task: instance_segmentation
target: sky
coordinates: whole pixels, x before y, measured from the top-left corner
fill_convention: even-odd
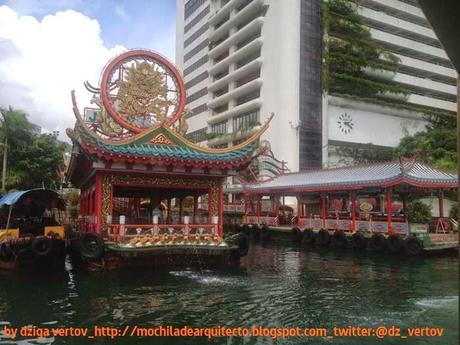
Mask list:
[[[90,95],[83,86],[83,82],[87,80],[93,85],[97,85],[102,68],[112,58],[127,49],[138,48],[146,48],[159,52],[174,62],[175,38],[175,0],[5,0],[0,0],[0,106],[21,109],[28,113],[30,121],[42,127],[43,132],[60,131],[60,139],[69,141],[65,134],[65,129],[73,127],[75,120],[72,110],[70,95],[71,90],[75,90],[80,110],[89,105]]]

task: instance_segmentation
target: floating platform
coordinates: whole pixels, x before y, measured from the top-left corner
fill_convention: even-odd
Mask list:
[[[228,244],[223,242],[212,244],[180,244],[176,243],[153,245],[144,245],[136,246],[129,242],[119,243],[101,239],[94,233],[81,234],[86,238],[73,240],[71,255],[76,266],[83,266],[90,270],[112,270],[134,268],[165,269],[182,267],[199,268],[219,268],[223,269],[237,267],[242,256],[246,255],[249,244],[248,236],[242,234],[238,234],[229,239]]]
[[[377,252],[389,251],[395,253],[405,252],[410,255],[429,254],[448,252],[454,252],[459,250],[459,242],[458,233],[454,232],[446,233],[416,233],[409,236],[403,236],[395,234],[391,235],[385,233],[373,232],[349,232],[333,230],[313,230],[311,229],[302,231],[295,227],[279,226],[248,227],[246,233],[252,237],[259,236],[264,239],[275,238],[278,240],[293,240],[300,243],[325,247],[329,246],[342,248],[367,249]]]

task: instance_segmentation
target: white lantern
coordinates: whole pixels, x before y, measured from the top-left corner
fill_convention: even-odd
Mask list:
[[[159,216],[158,215],[154,215],[153,218],[153,224],[158,224],[159,218]]]
[[[183,219],[184,224],[189,224],[190,220],[190,217],[188,216],[184,216]]]
[[[123,225],[126,224],[126,217],[123,215],[122,214],[119,218],[119,223]]]
[[[217,216],[213,216],[212,219],[212,224],[217,225],[219,220],[219,217]]]
[[[113,220],[111,215],[107,215],[106,218],[107,225],[108,224],[112,224],[112,222]]]

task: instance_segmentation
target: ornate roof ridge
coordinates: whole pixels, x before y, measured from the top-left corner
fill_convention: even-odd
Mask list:
[[[163,123],[157,125],[143,132],[134,135],[130,138],[118,141],[113,141],[105,139],[101,137],[90,129],[89,129],[82,116],[79,110],[76,102],[75,91],[71,90],[71,95],[73,107],[73,111],[78,123],[82,128],[84,132],[95,140],[97,145],[98,142],[113,146],[121,146],[133,144],[134,145],[160,145],[148,142],[142,143],[136,143],[161,128],[176,139],[181,142],[186,146],[200,152],[219,154],[220,153],[229,153],[241,150],[258,139],[268,128],[271,121],[274,115],[273,112],[270,116],[264,123],[259,130],[240,144],[226,148],[209,148],[201,146],[189,140]]]

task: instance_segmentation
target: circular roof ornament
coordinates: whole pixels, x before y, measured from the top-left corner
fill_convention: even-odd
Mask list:
[[[172,126],[181,116],[184,110],[185,102],[185,88],[183,80],[178,71],[171,62],[157,53],[147,50],[130,50],[118,56],[108,63],[102,74],[100,92],[103,104],[109,115],[122,127],[135,133],[139,133],[147,129],[162,123]]]

